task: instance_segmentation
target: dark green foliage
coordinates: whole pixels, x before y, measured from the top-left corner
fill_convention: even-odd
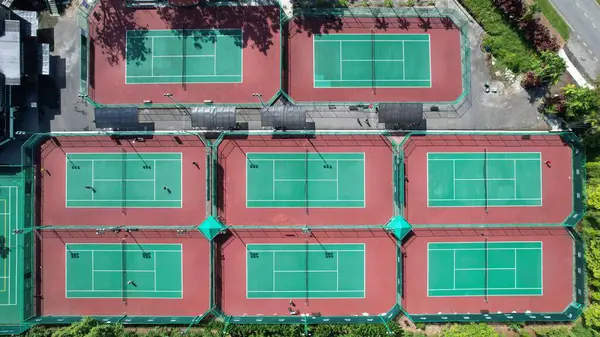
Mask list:
[[[232,337],[292,337],[301,336],[304,332],[304,327],[301,325],[230,325],[227,330],[228,335]]]
[[[477,324],[473,323],[471,324],[454,324],[447,328],[443,330],[442,336],[447,337],[470,337],[474,336],[483,337],[498,337],[501,335],[493,329],[494,328],[484,323]]]
[[[545,327],[535,328],[533,329],[536,334],[537,337],[576,337],[568,327],[562,326],[558,326],[560,327]]]

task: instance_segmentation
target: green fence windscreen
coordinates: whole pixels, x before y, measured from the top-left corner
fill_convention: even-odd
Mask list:
[[[0,167],[0,186],[18,186],[18,193],[14,195],[21,201],[16,211],[18,215],[18,227],[12,228],[22,235],[11,235],[15,241],[10,244],[12,248],[19,249],[19,261],[16,273],[19,283],[17,304],[9,309],[10,315],[0,310],[0,335],[18,333],[35,324],[63,324],[79,320],[79,316],[40,316],[36,295],[39,277],[36,273],[35,263],[36,231],[43,229],[38,222],[39,215],[37,210],[40,205],[37,196],[41,191],[41,185],[36,185],[40,156],[40,143],[54,136],[103,137],[117,135],[132,135],[131,133],[107,132],[68,132],[70,133],[33,134],[22,146],[22,165],[5,170]],[[586,302],[586,290],[584,248],[583,240],[573,229],[585,212],[584,192],[585,188],[585,154],[578,138],[571,133],[501,132],[484,133],[451,131],[447,132],[424,132],[412,134],[428,135],[432,134],[503,135],[559,135],[572,148],[573,184],[573,212],[562,225],[568,228],[574,243],[573,257],[574,267],[573,301],[563,312],[549,313],[489,313],[417,315],[404,313],[415,322],[444,322],[461,321],[465,322],[490,321],[570,321],[579,316]],[[211,254],[210,271],[211,283],[210,303],[213,315],[224,319],[231,324],[289,324],[350,323],[380,323],[390,321],[402,312],[403,278],[403,263],[401,245],[397,243],[397,287],[395,293],[390,295],[396,298],[396,304],[382,315],[333,317],[291,316],[230,316],[218,309],[219,284],[214,263],[219,260],[218,241],[210,241]],[[287,132],[291,136],[311,136],[386,135],[395,150],[390,152],[393,164],[394,200],[398,217],[402,216],[404,197],[404,146],[408,138],[398,142],[404,134],[392,135],[385,131],[355,132],[340,131],[306,132]],[[227,131],[220,134],[213,142],[207,141],[207,188],[210,204],[207,215],[217,216],[217,200],[222,192],[219,185],[220,171],[217,147],[224,136],[276,135],[268,131],[231,132]],[[191,325],[199,322],[198,317],[161,317],[107,316],[96,318],[105,322],[118,322],[126,324],[155,324]],[[253,230],[276,231],[305,230],[305,225],[291,226],[238,226],[236,230]],[[352,229],[360,237],[362,231],[384,231],[384,223],[379,226],[320,226],[321,230],[334,229]],[[151,135],[197,135],[204,138],[205,133],[201,131],[166,131],[146,134]],[[52,223],[55,229],[80,229],[86,226],[66,226]],[[164,226],[147,226],[148,230],[169,230]],[[198,224],[191,224],[186,230],[197,229]]]

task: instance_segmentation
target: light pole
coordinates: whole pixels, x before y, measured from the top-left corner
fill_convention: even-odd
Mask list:
[[[262,94],[260,93],[252,93],[253,98],[254,97],[257,97],[259,100],[262,106],[265,107],[265,104],[263,100],[262,99]]]
[[[162,95],[168,98],[172,101],[177,105],[178,105],[184,110],[187,115],[191,117],[191,115],[187,108],[185,106],[175,99],[174,99],[172,94],[170,93],[165,93]]]

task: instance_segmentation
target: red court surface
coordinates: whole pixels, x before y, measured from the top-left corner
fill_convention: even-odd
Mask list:
[[[210,286],[209,255],[209,242],[198,232],[188,232],[183,235],[178,235],[173,231],[144,231],[114,234],[108,231],[102,236],[95,234],[95,230],[88,231],[76,230],[59,230],[55,231],[42,231],[40,262],[41,279],[40,306],[42,316],[61,315],[81,316],[94,315],[166,316],[196,316],[208,311],[210,307],[209,300]],[[112,243],[120,244],[123,237],[128,244],[165,244],[174,243],[182,245],[183,257],[183,299],[154,299],[128,298],[124,304],[122,298],[66,298],[65,245],[71,243],[88,243],[101,244]]]
[[[155,136],[144,141],[135,143],[127,139],[119,139],[120,145],[108,136],[67,136],[50,139],[41,145],[41,167],[45,169],[47,173],[41,174],[41,225],[81,225],[100,226],[158,225],[190,226],[198,224],[206,218],[206,149],[200,139],[194,136]],[[142,153],[146,152],[161,153],[182,153],[182,208],[177,208],[112,208],[66,208],[66,153],[120,153],[123,149],[130,153]],[[197,161],[198,167],[192,163]]]
[[[377,315],[389,311],[396,303],[396,291],[397,251],[396,240],[383,230],[366,231],[340,230],[312,231],[312,237],[293,230],[255,230],[251,231],[237,230],[227,238],[222,238],[217,249],[216,267],[217,279],[216,289],[220,289],[216,296],[217,305],[228,315],[238,316],[251,315],[278,316],[278,315],[289,316],[288,309],[292,300],[299,315],[309,314],[318,312],[325,316],[342,316],[370,314]],[[304,244],[307,239],[309,244],[351,243],[365,244],[365,298],[329,299],[309,299],[306,303],[304,298],[264,299],[248,299],[245,286],[246,278],[247,244]]]
[[[340,135],[338,136],[318,136],[312,139],[300,138],[275,139],[270,136],[250,136],[244,139],[225,138],[218,148],[219,180],[218,202],[219,214],[227,224],[232,226],[241,225],[305,225],[309,226],[330,225],[383,225],[394,215],[393,201],[392,166],[392,146],[384,136]],[[309,152],[314,153],[339,152],[362,152],[365,156],[365,208],[310,208],[307,212],[306,208],[246,208],[246,156],[247,152]]]
[[[289,23],[289,33],[287,61],[288,66],[286,75],[288,78],[286,92],[296,102],[452,102],[458,99],[464,90],[462,84],[461,49],[460,32],[456,26],[441,19],[432,18],[427,20],[431,27],[425,30],[421,20],[416,18],[396,18],[334,17],[332,18],[297,18]],[[431,87],[427,88],[365,88],[314,88],[314,77],[313,34],[372,34],[426,34],[430,35],[431,79]]]
[[[405,168],[405,219],[414,226],[429,224],[445,224],[450,226],[457,224],[560,224],[571,214],[573,198],[571,148],[557,136],[531,136],[531,139],[524,139],[520,136],[478,135],[429,135],[427,136],[413,136],[404,144]],[[551,160],[551,167],[542,164],[542,206],[510,207],[487,207],[487,213],[484,207],[428,207],[428,191],[427,152],[483,152],[489,153],[496,152],[541,152],[542,162]]]
[[[413,229],[414,233],[403,245],[403,253],[404,257],[403,268],[404,281],[402,307],[410,314],[471,313],[479,314],[483,309],[493,313],[500,312],[504,313],[517,312],[561,312],[573,301],[573,242],[567,231],[561,227],[551,228],[528,228],[480,229]],[[488,296],[486,304],[484,296],[446,297],[428,297],[427,288],[428,257],[427,244],[434,242],[483,242],[485,236],[489,242],[500,241],[541,241],[543,246],[543,296]]]
[[[155,9],[127,9],[125,1],[115,0],[100,0],[89,17],[90,43],[89,96],[95,101],[102,104],[141,104],[145,99],[153,102],[173,104],[163,93],[171,93],[173,98],[182,103],[200,103],[207,99],[215,103],[259,103],[252,93],[259,92],[266,101],[280,90],[280,45],[279,8],[274,6],[221,6],[209,7],[197,6],[185,8],[168,6]],[[184,83],[162,84],[126,84],[126,57],[133,52],[126,50],[126,30],[169,30],[172,29],[243,29],[242,83]],[[147,56],[140,56],[144,61]]]

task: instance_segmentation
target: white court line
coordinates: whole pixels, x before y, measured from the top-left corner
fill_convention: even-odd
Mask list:
[[[92,269],[92,291],[96,290],[95,289],[94,281],[95,277],[94,272],[95,271],[94,266],[94,257],[95,251],[92,251],[91,254],[92,261],[91,265]]]
[[[91,187],[94,188],[95,188],[95,172],[94,174],[95,168],[95,162],[93,159],[91,162]],[[90,189],[89,192],[91,195],[91,199],[93,202],[95,198],[95,194],[93,189]]]
[[[513,178],[455,178],[455,180],[462,181],[476,181],[480,180],[493,181],[504,181],[509,180],[507,181],[512,181],[515,179]],[[501,198],[504,199],[508,199],[506,198]],[[509,198],[508,200],[510,200]]]
[[[336,184],[336,200],[339,200],[339,161],[336,160],[336,180],[335,178]],[[364,176],[364,173],[363,174]],[[364,177],[363,178],[364,180]]]
[[[150,60],[151,64],[151,75],[154,76],[154,59],[155,55],[154,42],[154,37],[151,37],[151,56]],[[126,76],[127,78],[127,75]]]
[[[479,198],[462,198],[458,199],[428,199],[431,201],[482,201],[486,200],[503,201],[514,200],[516,199],[506,198],[489,198],[485,199]],[[520,198],[515,200],[526,200],[537,201],[541,201],[541,198]],[[528,205],[503,205],[499,207],[519,207],[530,206]],[[468,207],[466,206],[457,206],[460,207]]]
[[[340,81],[343,80],[343,62],[340,62]],[[342,42],[341,40],[339,44],[340,54],[340,60],[344,59],[343,58],[342,47]],[[315,82],[319,81],[316,78],[315,77]],[[313,52],[314,54],[314,51]]]
[[[458,249],[448,248],[432,248],[431,251],[448,251],[453,250],[451,251],[457,250],[466,251],[485,250],[485,248],[462,248]],[[515,248],[488,248],[488,252],[490,250],[514,250]],[[541,250],[541,248],[535,248],[531,247],[533,248],[517,248],[519,250]]]
[[[272,167],[272,171],[273,171],[272,175],[273,179],[272,184],[272,200],[274,201],[276,200],[275,196],[276,190],[275,183],[276,171],[276,167],[275,160],[273,160]]]
[[[254,253],[257,252],[261,253],[282,252],[294,252],[303,253],[303,254],[307,252],[310,253],[318,253],[323,254],[324,250],[259,250],[253,249],[250,251]],[[364,250],[356,249],[355,250],[349,249],[341,249],[337,250],[326,250],[333,252],[333,251],[338,252],[364,252]]]
[[[304,272],[313,273],[336,273],[339,271],[337,270],[275,270],[272,272],[277,273],[306,273]]]
[[[153,58],[200,58],[215,58],[215,55],[163,55],[159,56],[153,56]],[[131,77],[135,77],[138,75],[131,75],[133,76],[128,76]],[[173,76],[178,76],[176,75],[170,75]],[[197,76],[195,75],[190,75],[193,76]],[[206,76],[210,76],[212,75],[208,75]],[[238,76],[240,75],[236,75],[234,76]],[[214,75],[213,75],[211,76],[216,76]]]
[[[279,290],[275,291],[255,290],[247,290],[248,293],[258,292],[263,293],[275,292],[282,293],[295,293],[304,292],[304,290]],[[320,293],[325,292],[330,293],[334,293],[334,291],[328,290],[311,290],[308,292],[315,293]],[[361,293],[365,291],[362,290],[344,290],[339,292],[357,292]],[[343,297],[334,297],[332,298],[343,299]],[[269,299],[276,299],[274,298],[270,298],[269,296]]]
[[[514,284],[516,288],[517,286],[517,254],[517,250],[515,247],[514,254],[514,268],[515,272],[514,279]]]
[[[253,202],[266,202],[270,201],[283,202],[299,202],[304,200],[292,199],[280,199],[274,200],[266,199],[268,200],[258,199],[249,199],[246,201]],[[331,200],[333,199],[320,200],[310,199],[311,202],[341,202],[339,203],[348,202],[364,202],[364,200],[351,200],[347,199],[341,200]],[[439,199],[442,200],[449,200],[447,199]],[[317,207],[310,207],[313,208],[319,208]],[[77,201],[75,200],[70,200],[73,201]],[[353,207],[351,208],[355,208],[357,207]],[[500,199],[503,200],[505,199]],[[289,207],[292,208],[294,207]]]
[[[117,272],[121,273],[124,271],[131,272],[154,273],[154,278],[155,290],[128,290],[128,292],[146,292],[151,293],[155,292],[160,293],[179,293],[182,295],[178,298],[183,298],[183,244],[155,243],[145,243],[146,246],[157,245],[161,246],[168,245],[174,245],[179,246],[180,250],[152,250],[154,257],[154,270],[134,270],[112,269],[108,270],[98,269],[99,270],[93,269],[93,261],[92,264],[92,278],[94,272]],[[181,263],[181,290],[156,290],[157,278],[157,269],[156,265],[157,253],[177,253]],[[120,292],[120,289],[112,290],[97,290],[93,288],[90,290],[68,290],[68,286],[66,282],[68,280],[67,261],[65,261],[65,298],[98,298],[102,299],[113,298],[111,297],[96,297],[90,296],[80,297],[66,296],[70,293],[95,292]],[[116,245],[113,243],[78,243],[68,244],[65,250],[65,257],[70,251],[79,252],[91,251],[93,257],[95,252],[122,252],[122,250],[118,250],[102,249],[98,250],[94,249],[79,249],[69,250],[68,246],[93,245]],[[173,299],[176,297],[170,297],[152,296],[150,297],[135,297],[138,298],[161,299]],[[135,250],[126,250],[126,252],[131,252],[138,253],[141,251]],[[137,244],[129,243],[126,245],[130,245],[137,248]]]
[[[431,249],[430,246],[433,242],[428,242],[427,249],[428,270],[427,273],[429,278],[429,252],[433,250],[441,250],[452,251],[454,267],[453,268],[453,278],[454,276],[453,288],[441,289],[437,288],[433,289],[430,286],[428,280],[428,295],[430,291],[454,291],[458,290],[462,291],[467,290],[537,290],[544,290],[541,288],[523,288],[517,287],[517,254],[518,250],[535,250],[540,251],[543,255],[543,251],[541,247],[537,248],[488,248],[488,250],[512,250],[514,253],[514,268],[506,268],[502,267],[494,268],[487,267],[475,268],[456,268],[456,251],[469,250],[485,250],[485,248],[475,249],[456,248],[442,249]],[[505,288],[491,288],[486,284],[486,288],[456,288],[456,270],[514,270],[515,285],[514,288],[509,287]],[[435,244],[446,244],[450,245],[457,244],[456,242],[435,242]],[[471,294],[472,295],[451,295],[446,297],[456,297],[475,296]],[[495,296],[514,296],[509,294],[501,294]],[[520,296],[531,296],[530,294]],[[472,244],[476,242],[468,242]],[[489,255],[485,258],[489,259]],[[524,240],[519,242],[525,242]],[[530,242],[536,242],[535,240]]]
[[[336,253],[336,270],[335,268],[336,276],[336,291],[339,291],[339,251],[337,255]],[[367,284],[365,283],[364,283],[365,285]],[[366,270],[366,267],[365,268]]]
[[[369,81],[371,80],[365,79],[361,79],[359,80],[315,80],[315,82],[362,82]],[[381,82],[405,82],[405,80],[397,80],[379,79],[376,81]],[[411,82],[431,82],[428,80],[408,80]],[[400,86],[396,88],[403,88],[401,87],[407,88],[411,88],[412,86]],[[417,88],[427,88],[424,86],[417,86]],[[395,88],[393,87],[384,87],[387,88]],[[335,87],[338,88],[345,88],[343,87]]]
[[[88,249],[74,249],[76,250],[71,250],[71,252],[95,252],[93,251],[102,252],[121,252],[121,250],[104,249],[100,250]],[[158,252],[176,253],[180,253],[182,251],[178,250],[159,250]],[[127,252],[137,252],[139,251],[131,250],[127,250]],[[77,243],[77,245],[81,245],[83,243]],[[147,243],[143,243],[144,246]]]
[[[336,181],[337,183],[337,179],[322,179],[314,178],[312,179],[274,179],[274,181],[283,181],[281,182],[288,181],[302,181],[300,182],[309,181]]]
[[[129,272],[136,272],[151,273],[155,273],[155,271],[153,270],[132,270],[128,269],[126,270],[120,269],[116,269],[104,270],[96,269],[91,271],[96,272]]]
[[[516,201],[517,197],[517,168],[516,161],[513,161],[514,173],[513,177],[514,183],[514,189],[513,187],[514,193],[514,198]]]
[[[286,161],[284,162],[291,161],[303,161],[301,162],[308,161],[313,161],[322,162],[323,160],[319,158],[299,159],[290,158],[282,159],[260,159],[262,158],[254,159],[253,157],[252,162],[263,161]],[[333,158],[327,160],[346,161],[364,161],[364,158],[360,159],[339,159]],[[291,153],[293,152],[288,152]]]
[[[340,60],[343,62],[373,62],[373,60],[364,60],[356,59],[357,60],[349,59]],[[382,59],[378,60],[374,60],[376,62],[404,62],[403,60],[389,59]]]
[[[153,198],[155,202],[156,200],[156,173],[157,169],[156,164],[156,160],[153,160],[153,167],[152,165],[153,173]]]
[[[456,289],[456,255],[456,250],[453,250],[453,288]]]
[[[130,182],[134,181],[151,182],[155,180],[151,179],[130,179],[126,178],[124,179],[94,179],[94,182],[110,182],[119,181],[117,182],[125,181]]]

